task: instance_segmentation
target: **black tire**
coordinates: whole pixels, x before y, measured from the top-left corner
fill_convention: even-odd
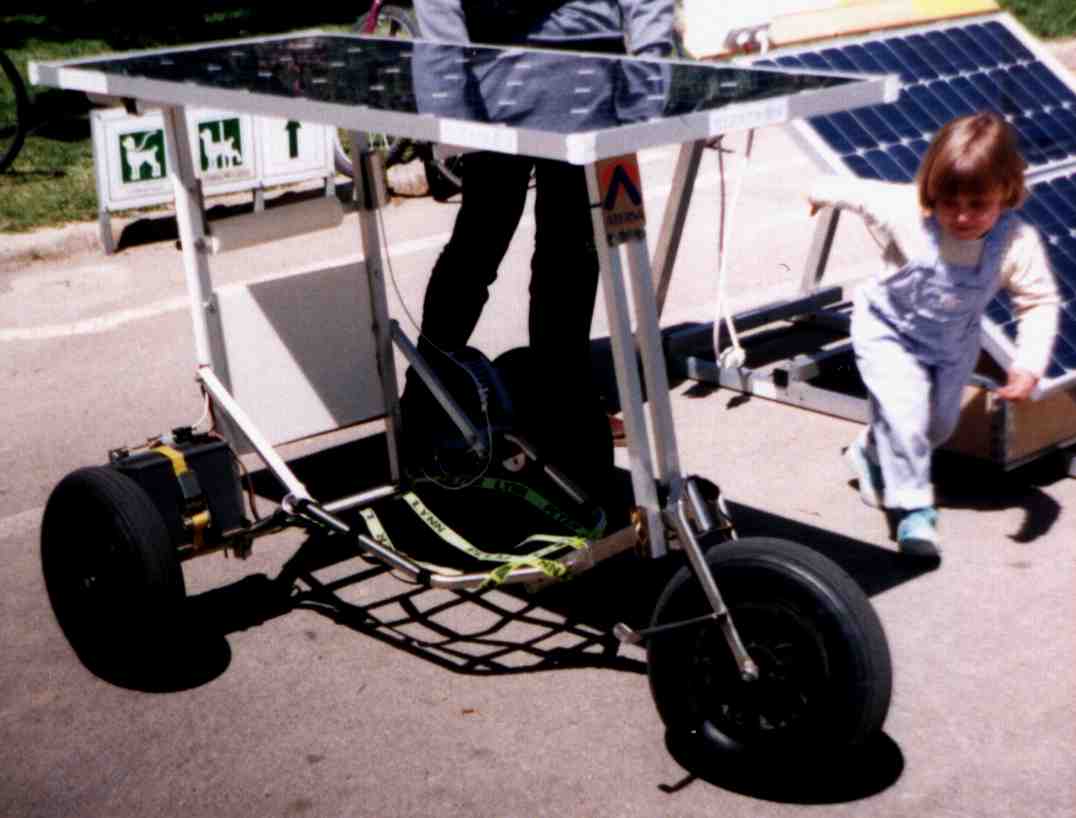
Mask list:
[[[888,645],[880,620],[860,586],[830,559],[795,543],[769,538],[748,538],[712,547],[705,556],[750,657],[759,665],[760,679],[750,682],[743,681],[718,625],[689,626],[653,636],[648,645],[648,671],[653,698],[665,726],[674,733],[689,733],[704,753],[718,753],[736,760],[856,745],[878,734],[885,719],[891,695],[892,673]],[[694,573],[685,566],[668,583],[655,608],[652,625],[685,620],[710,610]]]
[[[78,656],[90,670],[106,677],[133,669],[135,662],[152,662],[170,649],[185,595],[184,579],[175,548],[163,519],[148,495],[131,479],[109,467],[100,466],[78,469],[65,477],[52,492],[46,504],[41,533],[42,568],[48,596],[59,625]]]
[[[21,76],[12,62],[4,53],[0,51],[0,172],[6,170],[12,163],[24,143],[29,121],[29,96]]]
[[[380,7],[375,28],[370,36],[395,38],[411,40],[419,37],[419,28],[413,10],[389,3]],[[386,134],[370,133],[369,137],[372,148],[380,150],[384,153],[385,166],[389,167],[401,160],[407,147],[406,140]],[[350,177],[354,174],[350,151],[350,136],[346,133],[338,130],[334,143],[334,161],[337,172]],[[360,16],[351,29],[353,33],[361,34],[365,33],[369,12]]]

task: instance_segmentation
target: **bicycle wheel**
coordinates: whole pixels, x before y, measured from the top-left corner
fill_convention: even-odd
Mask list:
[[[13,63],[4,53],[0,51],[0,171],[7,169],[14,160],[23,144],[28,126],[29,106],[29,99],[24,82]]]
[[[650,687],[661,718],[671,731],[692,735],[704,751],[732,760],[771,758],[862,744],[881,730],[890,702],[892,675],[888,645],[879,618],[859,586],[831,560],[798,544],[770,538],[746,538],[710,549],[705,555],[746,649],[760,668],[758,680],[743,680],[717,624],[681,627],[655,636],[648,645]],[[671,580],[657,604],[652,625],[688,620],[706,613],[708,605],[694,573],[685,567]]]
[[[372,29],[368,31],[370,11],[359,17],[352,29],[353,33],[372,36],[410,40],[420,36],[417,21],[411,9],[392,4],[385,4],[377,11],[377,19]],[[400,160],[406,147],[406,140],[384,134],[370,133],[371,148],[384,152],[386,167]],[[346,131],[338,131],[334,144],[334,159],[336,170],[344,175],[353,176],[350,133]]]

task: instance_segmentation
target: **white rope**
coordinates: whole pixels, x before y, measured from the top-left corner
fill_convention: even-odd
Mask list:
[[[723,137],[718,141],[717,148],[722,197],[718,247],[718,290],[717,311],[713,331],[713,343],[718,364],[723,368],[740,368],[746,363],[746,353],[743,348],[733,322],[727,296],[729,230],[748,170],[754,138],[754,130],[748,130],[740,172],[731,201],[724,196],[725,185],[724,154]],[[719,352],[722,322],[726,326],[731,344],[728,348]]]
[[[734,223],[734,216],[750,166],[755,130],[751,129],[747,132],[740,172],[732,198],[729,202],[725,196],[725,180],[723,136],[718,138],[716,147],[719,167],[721,196],[721,214],[719,222],[718,261],[718,288],[717,311],[713,329],[713,346],[718,365],[722,368],[740,368],[746,363],[746,354],[734,325],[727,297],[729,226]],[[760,46],[760,53],[765,54],[769,49],[768,33],[761,30],[754,34]],[[731,346],[719,352],[722,321],[726,325]]]

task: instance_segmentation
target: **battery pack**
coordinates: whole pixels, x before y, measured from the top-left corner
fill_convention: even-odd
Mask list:
[[[245,525],[241,487],[237,468],[227,443],[215,437],[202,435],[174,443],[170,446],[182,455],[187,467],[195,476],[209,514],[209,522],[202,533],[205,545],[221,544],[224,533]],[[192,543],[194,534],[189,519],[191,480],[186,481],[187,497],[170,459],[162,453],[153,450],[115,457],[110,465],[136,482],[149,496],[159,511],[175,544]]]

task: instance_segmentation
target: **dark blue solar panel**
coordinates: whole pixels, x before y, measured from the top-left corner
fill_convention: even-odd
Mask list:
[[[976,111],[995,110],[995,106],[967,76],[960,76],[952,79],[949,84],[954,92],[964,99],[966,103]]]
[[[914,83],[919,79],[911,69],[903,63],[891,49],[883,42],[872,42],[864,45],[865,51],[877,64],[881,65],[886,73],[895,73],[899,75],[904,83]]]
[[[924,130],[911,120],[902,107],[895,104],[885,104],[855,110],[858,115],[861,111],[870,116],[878,116],[895,134],[895,138],[882,140],[888,142],[899,142],[903,140],[915,140],[923,138]]]
[[[893,38],[886,43],[917,81],[927,81],[938,77],[940,66],[936,68],[930,65],[924,55],[920,54],[910,43],[907,38]]]
[[[1028,199],[1021,209],[1021,216],[1038,230],[1043,239],[1051,266],[1054,272],[1063,306],[1060,316],[1058,332],[1046,375],[1047,379],[1059,378],[1076,371],[1076,173],[1032,185]],[[1015,337],[1017,323],[1006,293],[1000,293],[987,308],[987,315],[1010,339]]]
[[[867,41],[775,57],[778,64],[786,67],[859,73],[890,73],[900,76],[902,87],[896,102],[808,119],[811,126],[854,176],[902,183],[912,181],[933,134],[952,118],[986,109],[1005,116],[1015,130],[1022,153],[1032,170],[1076,162],[1076,92],[1000,21],[985,22],[948,24],[910,34],[890,34]],[[1040,232],[1064,302],[1061,323],[1047,378],[1076,375],[1076,172],[1035,184],[1020,213]],[[1018,325],[1008,295],[1002,291],[987,308],[987,317],[1009,340],[1015,339]]]
[[[954,116],[965,116],[976,113],[976,109],[955,91],[948,80],[940,80],[927,85],[927,92],[939,99]]]
[[[999,63],[996,52],[986,48],[967,31],[962,28],[951,28],[939,33],[970,58],[979,69],[996,67]]]
[[[853,172],[863,172],[874,178],[889,178],[898,172],[904,180],[915,175],[909,167],[909,155],[923,156],[919,143],[927,142],[941,126],[956,117],[987,109],[1005,116],[1015,128],[1023,155],[1032,169],[1076,158],[1076,93],[1005,26],[995,20],[984,23],[957,24],[903,35],[882,36],[875,40],[778,56],[775,63],[785,67],[860,73],[896,73],[904,84],[896,102],[810,120],[819,135]],[[884,162],[867,152],[884,151],[891,161]]]
[[[960,73],[960,68],[951,59],[944,49],[939,49],[928,36],[919,34],[909,36],[904,40],[908,47],[941,76],[952,76]]]
[[[921,153],[917,153],[911,146],[902,144],[893,146],[888,150],[894,160],[904,171],[906,180],[910,181],[914,178],[919,166],[921,159]],[[924,152],[927,143],[922,143]]]
[[[859,69],[857,65],[850,57],[840,50],[835,48],[823,50],[820,55],[833,70],[844,72],[856,73]]]
[[[925,85],[913,85],[906,89],[908,94],[919,107],[927,113],[933,123],[932,131],[939,129],[946,123],[955,117],[956,113],[947,106],[945,102],[929,91]]]
[[[943,31],[930,31],[923,35],[927,45],[937,53],[943,55],[943,59],[949,63],[951,67],[950,73],[956,75],[972,72],[980,67],[974,56],[969,53]]]
[[[887,73],[886,67],[875,59],[864,46],[858,45],[850,45],[841,50],[847,56],[851,63],[855,66],[855,70],[865,73]]]
[[[1041,62],[1037,60],[1027,65],[1028,71],[1044,86],[1051,89],[1056,99],[1065,104],[1076,103],[1076,93],[1063,82]]]
[[[1022,43],[1016,37],[1010,30],[997,21],[992,21],[982,25],[986,31],[1014,61],[1027,61],[1035,59],[1034,54]]]
[[[897,143],[901,142],[901,137],[897,132],[874,107],[863,107],[855,109],[851,112],[853,117],[863,129],[869,133],[875,145]],[[912,128],[911,136],[918,136],[920,132],[916,129]]]

